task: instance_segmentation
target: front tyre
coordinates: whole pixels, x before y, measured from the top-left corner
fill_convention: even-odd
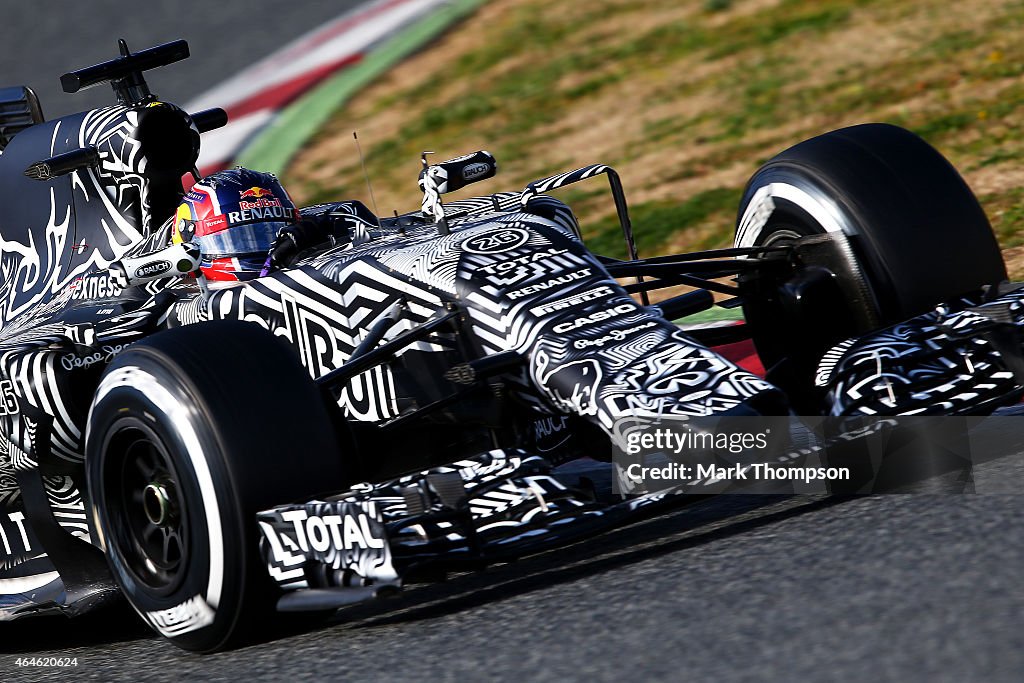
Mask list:
[[[122,592],[147,623],[178,646],[191,651],[212,651],[234,644],[274,608],[275,589],[259,556],[255,513],[279,503],[343,487],[341,456],[325,403],[292,350],[256,325],[231,321],[217,321],[166,331],[133,345],[114,360],[101,379],[88,419],[86,463],[90,500],[90,522]]]
[[[739,208],[735,247],[798,245],[798,256],[788,269],[769,269],[743,279],[745,316],[770,381],[785,389],[798,406],[809,411],[816,399],[812,375],[822,354],[836,343],[924,313],[939,303],[1005,280],[1006,272],[997,242],[985,215],[968,186],[949,162],[924,140],[907,130],[887,124],[864,124],[830,132],[796,144],[765,163],[748,182]]]
[[[847,247],[842,255],[851,261],[849,270],[863,282],[843,288],[849,291],[864,287],[864,298],[858,298],[856,317],[871,326],[863,332],[921,314],[940,302],[1007,278],[998,243],[977,199],[949,161],[920,137],[894,125],[873,123],[836,130],[799,143],[766,162],[748,182],[739,209],[735,246],[747,247],[789,242],[811,235],[833,234]]]

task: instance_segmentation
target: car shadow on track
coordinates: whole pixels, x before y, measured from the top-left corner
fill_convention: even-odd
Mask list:
[[[123,600],[103,606],[95,611],[73,619],[57,615],[47,615],[36,617],[28,617],[9,622],[0,623],[0,654],[31,654],[64,652],[76,648],[88,648],[112,643],[154,639],[158,637]]]
[[[598,574],[683,550],[694,549],[806,514],[879,494],[811,495],[728,494],[711,497],[698,497],[696,501],[653,518],[631,524],[573,544],[479,572],[457,575],[442,583],[413,587],[393,598],[351,606],[338,612],[332,623],[350,628],[372,627],[442,617],[505,598],[560,584],[570,583]],[[889,490],[887,494],[910,494],[955,495],[976,493],[973,474],[955,470],[909,482]],[[1024,475],[1024,457],[1018,453],[976,468],[976,474],[998,475],[1019,483]],[[1002,490],[985,485],[985,492]]]
[[[456,574],[438,583],[413,585],[398,595],[351,606],[332,614],[309,615],[289,614],[294,619],[276,620],[273,626],[259,632],[246,644],[251,646],[269,643],[284,638],[312,633],[329,627],[368,628],[435,618],[558,584],[570,583],[595,574],[750,531],[789,518],[838,504],[852,496],[727,495],[718,497],[692,496],[689,501],[679,500],[683,507],[558,548],[479,571]]]
[[[808,513],[867,497],[860,494],[829,495],[735,494],[693,498],[679,501],[683,507],[559,548],[477,572],[454,575],[442,583],[410,587],[398,596],[343,608],[331,622],[349,629],[388,625],[450,615],[508,597],[567,583],[683,550],[693,549]],[[996,484],[1005,481],[1020,483],[1024,477],[1024,453],[1018,440],[1003,438],[1001,452],[982,450],[973,468],[932,469],[924,467],[915,470],[904,479],[894,479],[888,494],[926,494],[955,495],[1006,491]],[[990,424],[995,431],[1010,429],[1017,435],[1016,424],[1003,421]]]
[[[441,583],[413,585],[396,597],[351,606],[327,617],[301,616],[275,620],[273,626],[260,631],[252,645],[316,631],[328,626],[360,629],[412,622],[450,615],[513,596],[568,583],[683,550],[695,549],[796,517],[864,497],[856,496],[734,494],[679,500],[682,507],[562,547],[476,572],[456,574]],[[147,640],[160,640],[122,600],[74,619],[51,616],[0,623],[0,654],[25,654],[62,651]],[[948,474],[902,491],[924,493],[961,493],[972,490],[960,477]]]
[[[413,587],[396,597],[352,606],[340,611],[331,623],[352,628],[374,627],[445,616],[508,597],[575,581],[611,570],[686,549],[694,548],[807,513],[843,503],[852,496],[728,495],[703,500],[645,521],[635,523],[571,545],[478,572],[457,575],[442,583]]]

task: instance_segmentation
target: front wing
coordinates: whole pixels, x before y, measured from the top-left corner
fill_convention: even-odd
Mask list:
[[[662,509],[671,500],[678,505],[696,497],[671,495],[672,489],[608,503],[600,492],[578,486],[588,478],[555,474],[547,461],[520,450],[495,450],[476,457],[376,485],[361,485],[335,498],[277,507],[258,514],[262,551],[270,575],[285,592],[277,607],[282,611],[330,609],[370,598],[383,591],[396,591],[406,582],[437,578],[444,571],[469,570],[559,546]]]

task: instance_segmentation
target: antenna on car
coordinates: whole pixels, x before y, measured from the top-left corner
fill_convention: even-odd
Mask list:
[[[371,200],[373,207],[373,212],[377,219],[378,229],[382,231],[382,225],[370,179],[365,164],[365,162],[356,130],[352,132],[360,161],[362,170]]]

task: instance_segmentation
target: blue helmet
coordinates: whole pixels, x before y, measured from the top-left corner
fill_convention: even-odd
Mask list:
[[[259,275],[271,246],[281,229],[295,222],[299,212],[276,176],[239,167],[211,174],[194,185],[185,195],[178,209],[172,239],[176,242],[193,242],[198,244],[202,253],[201,270],[208,280],[229,282],[251,279]]]

